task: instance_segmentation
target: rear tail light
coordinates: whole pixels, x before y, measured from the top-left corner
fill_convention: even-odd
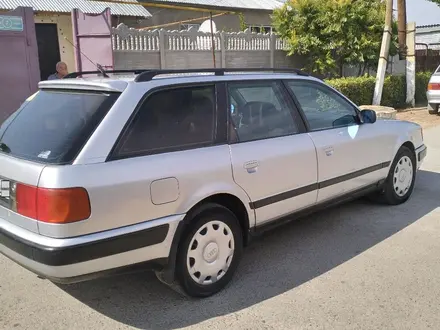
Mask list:
[[[440,83],[429,83],[428,85],[428,89],[429,91],[434,90],[440,90]]]
[[[12,208],[18,213],[22,215],[42,222],[59,224],[68,223],[84,220],[90,217],[91,213],[90,201],[87,191],[83,188],[50,189],[31,186],[18,183],[11,186],[11,196]]]

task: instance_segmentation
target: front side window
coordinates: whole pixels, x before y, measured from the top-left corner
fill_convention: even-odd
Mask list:
[[[215,109],[216,99],[214,86],[204,86],[200,87],[187,87],[158,91],[151,95],[142,103],[137,114],[118,144],[115,151],[117,158],[181,150],[210,145],[214,142],[215,130]]]
[[[278,137],[294,134],[299,132],[296,124],[292,116],[292,107],[287,96],[284,92],[280,83],[273,81],[253,81],[247,82],[229,83],[228,88],[230,112],[235,136],[236,136],[239,142],[244,142],[262,139]]]
[[[338,94],[326,86],[311,82],[300,80],[290,81],[287,84],[296,97],[304,113],[309,124],[310,130],[322,130],[359,124],[359,120],[356,112],[353,106]]]

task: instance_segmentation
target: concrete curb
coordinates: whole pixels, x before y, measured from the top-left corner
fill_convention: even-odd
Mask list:
[[[416,108],[412,108],[400,109],[396,111],[399,113],[401,113],[413,111],[423,111],[428,109],[425,107],[414,107]]]

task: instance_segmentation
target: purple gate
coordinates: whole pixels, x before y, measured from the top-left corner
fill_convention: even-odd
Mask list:
[[[33,13],[33,9],[26,7],[20,7],[15,10],[0,15],[0,124],[13,112],[32,94],[37,91],[40,77],[40,73],[38,57],[38,51]]]
[[[105,69],[113,69],[114,65],[111,34],[111,13],[109,7],[100,14],[95,15],[82,13],[79,9],[72,10],[73,37],[74,37],[76,71],[96,71],[96,64],[100,64]]]

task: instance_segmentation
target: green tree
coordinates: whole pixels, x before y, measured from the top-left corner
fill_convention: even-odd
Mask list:
[[[435,3],[439,5],[440,7],[440,0],[428,0]]]
[[[240,31],[245,31],[247,28],[247,24],[246,26],[245,19],[243,13],[239,13],[238,15],[240,27]]]
[[[274,11],[273,17],[273,23],[279,36],[287,41],[288,55],[304,55],[306,62],[305,69],[326,76],[342,76],[342,69],[344,64],[361,66],[360,73],[370,66],[376,66],[379,56],[385,16],[385,3],[380,0],[287,0],[284,6]],[[396,54],[395,37],[390,54]]]

